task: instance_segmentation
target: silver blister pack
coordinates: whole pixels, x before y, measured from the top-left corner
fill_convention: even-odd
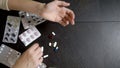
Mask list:
[[[10,67],[15,64],[16,60],[20,57],[21,53],[3,44],[0,46],[0,63],[1,63],[9,67]]]
[[[8,43],[16,43],[18,38],[18,36],[20,25],[20,18],[19,17],[9,16],[8,15],[6,23],[5,30],[4,34],[3,39],[2,41]]]
[[[19,14],[21,18],[24,29],[27,29],[31,26],[35,26],[40,24],[46,21],[45,19],[35,14],[30,13],[22,11],[20,11]]]

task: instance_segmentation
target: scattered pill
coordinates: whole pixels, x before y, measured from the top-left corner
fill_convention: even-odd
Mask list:
[[[42,45],[41,49],[42,53],[44,51],[44,47]]]
[[[56,35],[55,32],[53,32],[51,33],[55,36]]]
[[[46,58],[50,55],[44,55],[43,58]]]
[[[54,48],[54,51],[57,52],[59,48],[58,46]]]
[[[52,43],[50,41],[49,44],[50,48],[52,45]]]
[[[57,46],[57,42],[54,42],[53,47],[56,47]]]

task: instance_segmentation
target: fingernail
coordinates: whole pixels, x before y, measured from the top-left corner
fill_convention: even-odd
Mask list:
[[[42,53],[44,51],[44,47],[42,45],[41,49]]]
[[[68,25],[69,23],[67,20],[66,24]]]
[[[75,24],[74,20],[72,25],[76,25]]]

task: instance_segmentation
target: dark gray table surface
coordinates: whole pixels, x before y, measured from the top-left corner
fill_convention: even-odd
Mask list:
[[[73,9],[76,15],[76,21],[120,21],[120,11],[119,13],[120,9],[120,0],[64,0],[64,1],[72,3],[71,4],[70,9],[71,7],[72,11]],[[40,1],[45,2],[49,2],[52,0],[38,0]]]
[[[73,0],[71,1],[65,0],[71,3],[71,7],[69,8],[73,9],[76,15],[76,24],[75,26],[71,26],[63,27],[58,24],[54,23],[48,21],[42,24],[37,26],[37,27],[42,34],[42,36],[33,42],[30,46],[34,43],[36,42],[45,47],[45,54],[49,54],[50,56],[46,59],[44,61],[49,67],[66,68],[120,68],[120,24],[120,10],[119,5],[120,7],[120,1],[118,0]],[[0,23],[1,21],[0,28],[0,41],[2,45],[2,40],[3,35],[4,31],[6,18],[7,15],[15,15],[16,17],[17,12],[11,11],[13,12],[0,11]],[[5,44],[21,52],[21,53],[25,51],[28,47],[25,47],[19,39],[18,40],[17,44],[8,44],[4,43]],[[48,43],[52,41],[56,41],[58,42],[59,50],[58,52],[54,52],[52,48],[48,47]],[[52,40],[48,39],[48,37],[47,37],[53,30],[56,34],[55,38]],[[22,33],[24,31],[21,23],[20,33]],[[0,67],[1,68],[8,68],[1,64]],[[49,0],[45,2],[49,2],[51,0]]]

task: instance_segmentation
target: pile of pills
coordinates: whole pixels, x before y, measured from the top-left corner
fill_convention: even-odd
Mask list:
[[[58,51],[59,47],[56,45],[59,43],[55,42],[51,43],[53,42],[49,42],[49,47],[53,47],[53,49],[56,53]],[[53,37],[56,36],[55,32],[52,32],[52,33],[48,35],[49,40],[50,39],[51,39],[55,38]]]

